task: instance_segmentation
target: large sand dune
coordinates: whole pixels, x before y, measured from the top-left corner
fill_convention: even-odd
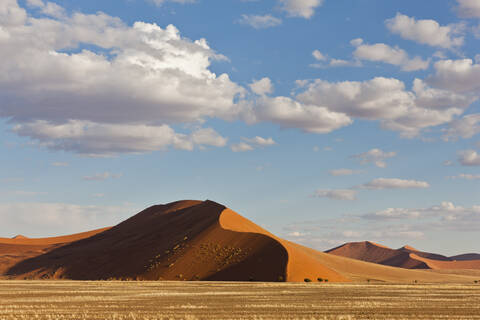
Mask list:
[[[150,280],[209,280],[232,281],[303,281],[308,278],[315,282],[319,277],[334,282],[360,281],[369,280],[402,282],[415,280],[426,282],[471,282],[476,274],[435,273],[384,266],[316,251],[279,238],[229,209],[217,203],[208,201],[182,201],[150,207],[116,226],[68,236],[40,239],[30,239],[22,236],[12,239],[0,238],[0,276],[12,279],[65,279],[86,280],[127,279]],[[373,243],[365,243],[349,251],[368,255],[371,260],[382,261],[394,258],[393,250]],[[402,252],[406,257],[402,263],[409,266],[414,262],[426,270],[430,265],[432,256],[424,255],[414,256],[418,253]],[[476,262],[464,261],[469,264]]]

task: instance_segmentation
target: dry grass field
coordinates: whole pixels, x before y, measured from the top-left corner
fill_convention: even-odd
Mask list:
[[[255,283],[187,282],[122,282],[118,281],[86,282],[64,281],[0,281],[0,320],[21,319],[133,319],[306,319],[480,319],[480,285],[396,284]]]

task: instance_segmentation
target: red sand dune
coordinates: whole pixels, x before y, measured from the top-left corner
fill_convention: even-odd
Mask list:
[[[433,282],[471,282],[474,276],[445,273],[434,274],[427,271],[416,271],[390,267],[351,259],[316,251],[279,238],[229,209],[217,203],[208,201],[182,201],[150,207],[116,226],[68,236],[39,239],[20,237],[13,239],[0,238],[0,277],[11,279],[64,279],[87,280],[118,279],[159,280],[209,280],[232,281],[303,281],[307,278],[315,282],[317,278],[327,279],[332,282],[361,281],[368,279],[399,282],[415,280]],[[383,261],[395,258],[395,250],[369,242],[340,249],[350,252],[362,252],[369,255],[370,260]],[[401,251],[400,256],[410,258],[403,261],[404,265],[415,262],[427,269],[432,263],[428,257],[411,257],[413,253]]]
[[[434,270],[447,269],[480,269],[480,259],[467,259],[478,257],[474,254],[464,255],[457,256],[464,259],[459,259],[451,258],[441,255],[427,252],[423,252],[409,246],[405,246],[398,249],[392,249],[372,243],[373,242],[354,242],[345,244],[327,251],[326,252],[334,255],[346,257],[374,263],[379,264],[410,269],[430,269]]]

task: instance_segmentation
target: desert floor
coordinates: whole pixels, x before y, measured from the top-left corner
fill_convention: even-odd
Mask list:
[[[473,285],[379,284],[259,283],[183,282],[122,282],[118,281],[106,282],[44,281],[0,281],[0,319],[192,319],[373,319],[480,319],[480,284]]]

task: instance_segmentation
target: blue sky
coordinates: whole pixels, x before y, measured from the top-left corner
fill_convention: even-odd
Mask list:
[[[479,108],[480,86],[480,0],[420,1],[349,0],[195,1],[177,0],[73,1],[7,0],[0,3],[0,201],[0,236],[9,237],[19,234],[36,237],[76,232],[115,224],[150,205],[184,199],[209,199],[222,203],[282,237],[322,250],[350,241],[373,240],[395,248],[406,244],[445,254],[479,251],[480,204],[478,200],[480,176],[480,112]]]

